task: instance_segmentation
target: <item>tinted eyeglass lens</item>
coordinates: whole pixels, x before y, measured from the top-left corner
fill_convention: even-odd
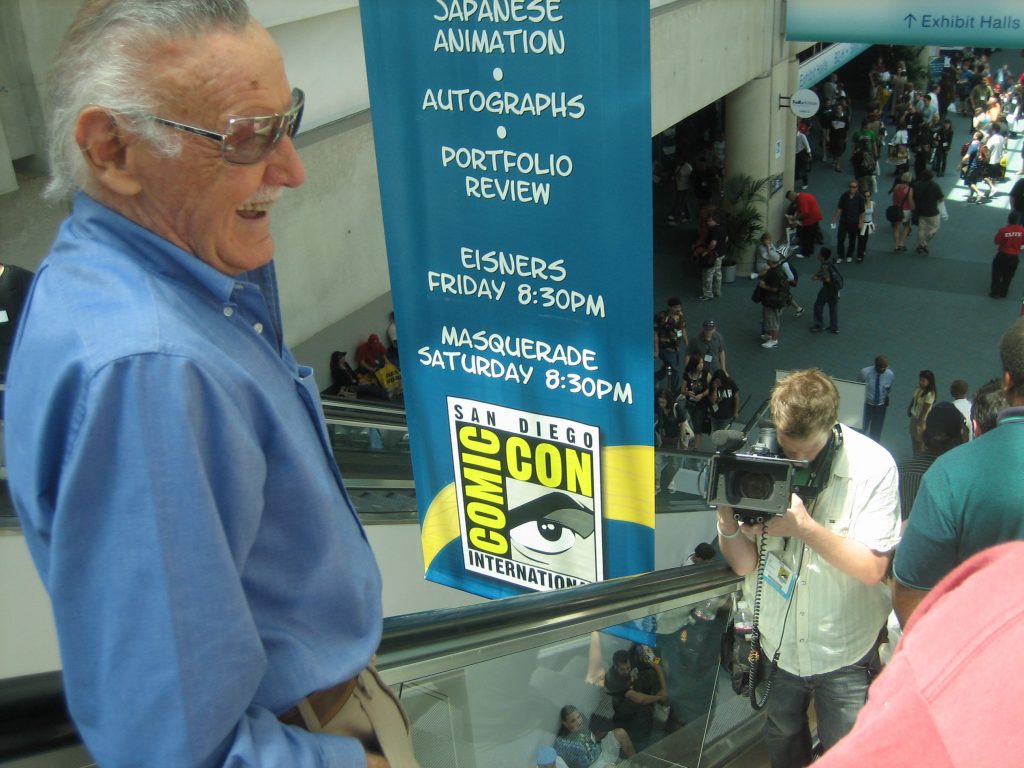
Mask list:
[[[292,106],[287,113],[270,116],[246,117],[232,118],[229,123],[223,147],[223,157],[229,162],[239,164],[252,164],[260,161],[272,150],[286,133],[291,138],[298,132],[304,105],[304,96],[301,90],[295,88],[292,93]]]

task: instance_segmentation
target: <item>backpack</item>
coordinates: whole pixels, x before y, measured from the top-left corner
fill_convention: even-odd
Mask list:
[[[790,293],[790,285],[780,264],[770,270],[776,276],[778,292],[764,292],[762,295],[762,302],[767,307],[776,309],[783,308],[788,304]]]
[[[834,264],[829,263],[829,271],[831,282],[837,292],[844,287],[844,280],[842,275]]]
[[[876,163],[874,155],[870,150],[864,152],[864,155],[861,164],[863,169],[867,171],[869,175],[872,175],[876,167]]]

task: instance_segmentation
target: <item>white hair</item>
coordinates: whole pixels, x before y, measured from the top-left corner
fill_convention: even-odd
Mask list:
[[[159,107],[160,95],[153,90],[153,65],[146,57],[154,42],[198,35],[220,28],[242,32],[252,18],[244,0],[93,0],[82,8],[66,34],[50,73],[50,94],[53,107],[48,131],[51,178],[44,194],[51,199],[62,199],[70,196],[87,182],[89,175],[86,163],[75,137],[76,126],[80,113],[89,106],[99,106],[109,111],[115,120],[152,144],[157,152],[173,155],[180,151],[180,137],[145,118]]]

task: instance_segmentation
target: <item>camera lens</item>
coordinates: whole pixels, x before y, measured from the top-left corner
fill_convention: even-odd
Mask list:
[[[742,496],[749,499],[764,500],[771,498],[774,483],[771,476],[763,473],[745,472],[739,472],[737,479],[737,486]]]

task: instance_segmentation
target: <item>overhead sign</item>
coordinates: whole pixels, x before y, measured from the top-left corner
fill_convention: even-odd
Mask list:
[[[815,85],[849,61],[853,59],[868,48],[868,44],[836,43],[826,47],[817,54],[802,62],[799,67],[799,88],[808,89]]]
[[[383,214],[427,578],[490,598],[555,589],[653,569],[653,389],[650,346],[652,308],[649,6],[630,0],[496,2],[489,0],[360,0]]]
[[[979,46],[1017,49],[1024,47],[1024,5],[1018,0],[997,0],[976,6],[959,0],[913,0],[906,2],[891,0],[860,0],[855,3],[837,0],[789,0],[787,6],[786,39],[804,41],[833,40],[847,42],[929,45]]]
[[[793,114],[799,118],[809,118],[817,114],[820,106],[820,100],[818,96],[814,91],[807,89],[801,89],[794,92],[790,99],[789,106]]]

